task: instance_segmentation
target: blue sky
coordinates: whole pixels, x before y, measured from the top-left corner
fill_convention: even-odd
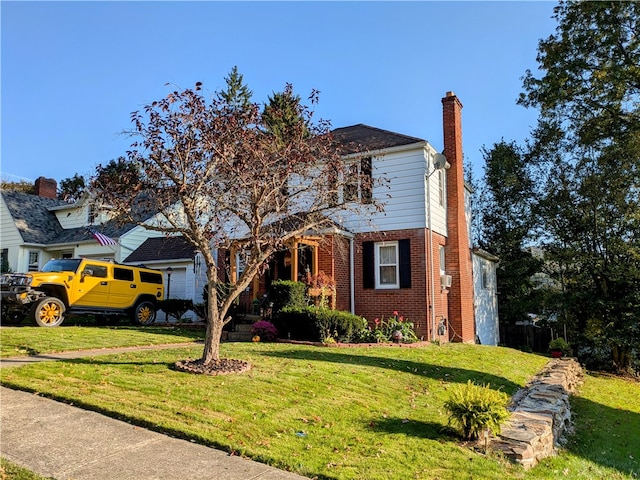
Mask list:
[[[442,149],[441,97],[453,90],[463,103],[463,137],[465,158],[473,164],[476,174],[482,174],[481,146],[489,147],[501,139],[523,142],[536,122],[537,112],[515,105],[522,88],[521,78],[527,68],[535,70],[538,41],[553,33],[556,25],[552,18],[554,2],[60,2],[1,1],[1,170],[3,179],[69,178],[77,173],[90,177],[96,165],[124,155],[132,140],[121,133],[130,127],[130,113],[168,94],[176,86],[187,89],[200,80],[209,94],[224,87],[224,79],[235,64],[260,104],[289,82],[303,99],[315,88],[321,92],[315,118],[329,119],[335,128],[361,123],[429,140],[438,150]]]

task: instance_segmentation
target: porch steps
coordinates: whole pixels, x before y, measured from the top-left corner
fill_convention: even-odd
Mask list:
[[[251,332],[252,327],[252,323],[244,323],[240,324],[236,324],[234,331],[228,332],[228,341],[235,342],[248,342],[252,341],[253,334]]]

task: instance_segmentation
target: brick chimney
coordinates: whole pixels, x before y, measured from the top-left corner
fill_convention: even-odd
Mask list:
[[[57,199],[57,183],[55,179],[49,178],[50,179],[40,176],[35,182],[35,195],[46,198]]]
[[[453,92],[448,92],[442,100],[443,113],[444,153],[451,167],[447,172],[447,226],[448,230],[447,243],[445,249],[445,269],[447,274],[452,276],[452,283],[448,295],[449,335],[450,341],[473,343],[475,338],[474,301],[473,288],[472,261],[465,208],[465,188],[463,166],[464,161],[462,145],[462,104]]]

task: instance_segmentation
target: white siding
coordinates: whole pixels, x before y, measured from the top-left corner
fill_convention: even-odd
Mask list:
[[[57,209],[54,211],[59,222],[64,229],[78,228],[88,226],[88,209],[85,203],[77,206],[77,204],[73,204],[67,208],[61,209]]]
[[[425,186],[425,161],[422,148],[413,150],[386,154],[372,159],[372,171],[374,179],[384,179],[386,184],[374,186],[373,195],[375,200],[384,205],[384,212],[376,212],[372,209],[364,206],[362,215],[346,214],[346,218],[337,220],[351,230],[358,232],[393,230],[398,229],[421,228],[426,227]]]
[[[496,275],[496,263],[481,256],[474,253],[473,256],[474,302],[474,310],[476,325],[476,333],[482,345],[498,345],[499,341],[499,330]],[[483,276],[486,276],[484,283]]]
[[[22,238],[13,220],[5,203],[4,198],[0,194],[0,248],[4,248],[8,249],[8,257],[9,267],[14,271],[20,271],[19,265],[21,245],[23,244]]]

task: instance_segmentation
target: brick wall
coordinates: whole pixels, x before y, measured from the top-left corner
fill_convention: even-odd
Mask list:
[[[453,92],[448,92],[442,100],[443,111],[444,153],[451,166],[447,173],[447,219],[448,237],[446,249],[446,273],[452,276],[452,285],[448,294],[449,314],[449,322],[450,326],[449,337],[451,341],[466,342],[475,342],[475,326],[473,302],[473,288],[472,261],[468,235],[464,204],[464,183],[461,116],[462,110],[462,104]]]
[[[354,268],[355,286],[355,306],[356,314],[363,316],[371,323],[376,318],[389,318],[395,310],[414,324],[418,337],[428,338],[429,317],[428,312],[428,295],[426,243],[425,229],[410,229],[358,235],[355,240]],[[405,239],[410,239],[411,273],[411,288],[378,289],[372,288],[363,288],[363,241],[397,241]]]

